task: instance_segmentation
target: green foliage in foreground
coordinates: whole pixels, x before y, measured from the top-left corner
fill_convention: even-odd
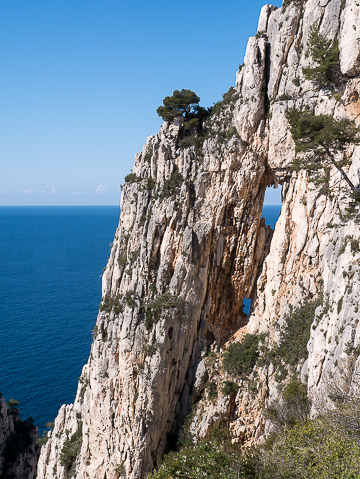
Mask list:
[[[264,447],[262,458],[258,466],[258,475],[254,478],[269,479],[354,479],[360,477],[360,449],[359,438],[340,427],[336,428],[325,417],[314,420],[307,420],[286,430],[268,447]]]
[[[195,447],[191,446],[185,447],[180,453],[172,452],[165,456],[163,463],[156,472],[147,476],[147,479],[181,479],[185,478],[194,479],[245,479],[253,477],[255,472],[252,464],[244,458],[238,446],[232,444],[228,440],[225,445],[223,441],[213,439],[201,443]]]
[[[263,446],[259,446],[251,450],[245,450],[239,445],[235,445],[226,439],[205,441],[195,446],[188,446],[177,452],[172,452],[166,455],[158,470],[149,475],[146,479],[178,479],[182,478],[197,479],[326,479],[356,479],[360,477],[360,438],[358,432],[345,427],[347,417],[343,415],[342,419],[333,422],[333,416],[330,412],[327,416],[300,421],[291,426],[286,424],[278,434],[273,434]]]

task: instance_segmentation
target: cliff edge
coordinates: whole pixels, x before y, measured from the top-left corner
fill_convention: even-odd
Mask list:
[[[120,219],[102,282],[102,299],[88,363],[83,367],[74,404],[62,406],[46,444],[42,447],[37,478],[142,478],[158,464],[164,452],[172,448],[185,421],[194,438],[206,436],[215,425],[227,425],[235,441],[248,443],[260,441],[269,425],[262,410],[279,396],[279,385],[289,375],[292,364],[271,360],[256,363],[246,376],[233,376],[221,366],[228,346],[250,335],[258,338],[269,351],[278,343],[291,314],[306,307],[312,311],[306,357],[301,357],[294,370],[307,386],[314,412],[329,399],[328,383],[357,360],[359,336],[359,227],[356,216],[346,215],[352,199],[335,167],[330,173],[327,192],[309,180],[306,172],[293,170],[295,147],[285,113],[291,108],[312,111],[315,115],[326,114],[360,124],[360,5],[358,0],[296,0],[278,9],[267,4],[261,11],[257,36],[249,38],[243,68],[237,73],[236,84],[206,119],[202,133],[187,133],[183,118],[164,123],[157,135],[148,138],[142,152],[135,156],[134,169],[123,186]],[[304,76],[303,69],[316,66],[307,49],[312,25],[329,41],[337,40],[341,73],[337,88],[319,87]],[[282,211],[273,233],[261,217],[266,187],[282,184]],[[360,147],[349,144],[345,153],[351,161],[346,171],[353,184],[359,185]],[[250,316],[243,311],[243,298],[252,298]],[[225,382],[236,385],[231,393],[224,390]]]

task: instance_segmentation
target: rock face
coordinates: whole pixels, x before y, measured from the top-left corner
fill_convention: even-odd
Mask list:
[[[123,187],[120,219],[103,279],[102,299],[89,360],[83,369],[74,404],[61,407],[47,442],[42,449],[38,467],[38,478],[141,478],[157,464],[166,450],[172,447],[186,415],[192,410],[188,425],[194,436],[205,436],[216,424],[226,424],[237,441],[258,441],[267,425],[262,413],[264,406],[277,397],[278,385],[273,365],[257,367],[251,380],[261,385],[251,389],[240,382],[240,390],[230,396],[223,394],[221,384],[227,377],[221,370],[222,353],[229,341],[241,339],[246,333],[264,332],[270,345],[278,340],[278,329],[291,309],[310,299],[323,298],[312,327],[306,362],[299,364],[299,373],[307,384],[314,408],[328,397],[327,384],[347,363],[359,343],[359,226],[354,219],[344,219],[350,193],[335,170],[330,173],[331,197],[309,182],[304,172],[296,173],[291,168],[295,153],[285,114],[288,107],[309,108],[317,114],[324,113],[360,122],[360,49],[359,26],[360,5],[358,0],[308,0],[280,9],[266,5],[261,12],[257,36],[249,39],[243,68],[237,73],[236,86],[207,121],[206,136],[184,138],[183,119],[164,124],[156,136],[149,137],[142,152],[136,155],[133,171]],[[310,27],[314,23],[327,39],[338,38],[343,87],[335,94],[331,89],[320,89],[303,77],[302,68],[313,65],[306,51]],[[272,234],[261,218],[265,189],[272,184],[283,184],[281,215]],[[359,184],[360,146],[350,145],[346,154],[352,159],[348,174],[355,185]],[[252,309],[249,318],[243,312],[243,298],[252,298]]]
[[[36,477],[37,460],[41,449],[37,443],[37,430],[29,420],[23,422],[19,416],[16,408],[8,408],[3,398],[0,398],[0,477],[3,479],[32,479]]]

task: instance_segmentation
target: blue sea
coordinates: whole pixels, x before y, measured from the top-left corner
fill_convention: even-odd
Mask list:
[[[73,402],[82,367],[88,359],[91,341],[91,331],[95,324],[98,307],[101,297],[101,275],[109,254],[109,246],[113,239],[119,216],[119,206],[100,207],[0,207],[0,389],[6,400],[13,398],[18,400],[23,419],[31,415],[41,430],[46,422],[54,420],[61,404]],[[274,226],[280,212],[280,206],[264,206],[264,214],[267,224]]]
[[[82,367],[88,359],[91,341],[91,331],[95,324],[101,293],[101,275],[109,254],[109,245],[113,239],[119,216],[119,207],[0,207],[0,389],[6,400],[13,398],[18,400],[22,417],[33,416],[36,425],[42,428],[46,422],[54,419],[61,404],[73,401]]]
[[[274,228],[276,222],[279,217],[281,209],[281,205],[264,205],[263,208],[263,217],[265,217],[266,224],[271,226],[271,228]],[[243,305],[243,312],[247,315],[249,315],[251,307],[251,300],[247,298],[244,298]]]

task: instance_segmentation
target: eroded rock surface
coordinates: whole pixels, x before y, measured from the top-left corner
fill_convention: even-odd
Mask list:
[[[166,448],[172,446],[179,428],[196,400],[189,427],[195,436],[205,436],[214,425],[227,424],[236,441],[258,441],[264,432],[263,407],[277,397],[278,385],[271,366],[258,367],[252,381],[258,385],[252,389],[240,383],[237,395],[224,396],[221,386],[226,377],[221,368],[222,353],[229,341],[239,340],[248,332],[264,332],[270,345],[277,340],[277,327],[291,308],[313,298],[323,298],[317,319],[312,326],[308,360],[300,366],[314,405],[327,397],[326,383],[359,342],[359,225],[352,219],[343,219],[350,195],[336,171],[332,172],[330,186],[333,196],[327,196],[303,174],[291,170],[295,150],[284,113],[289,107],[310,108],[317,114],[325,113],[359,122],[360,102],[358,23],[349,26],[360,14],[358,0],[308,0],[302,7],[294,4],[282,10],[266,5],[261,12],[258,35],[249,40],[243,69],[237,73],[236,86],[230,101],[207,121],[207,134],[191,146],[184,144],[183,119],[163,125],[157,136],[149,137],[142,152],[136,155],[133,172],[123,188],[120,219],[103,279],[103,300],[98,317],[90,357],[82,372],[74,404],[61,407],[46,445],[42,449],[38,470],[38,478],[141,478],[157,464]],[[335,95],[331,89],[320,89],[303,77],[302,68],[313,65],[306,48],[310,26],[318,23],[320,33],[330,39],[338,38],[343,77],[341,90]],[[283,183],[283,206],[273,234],[261,218],[264,194],[268,185]],[[354,184],[359,184],[360,148],[350,145],[346,153],[353,161],[348,173]],[[242,311],[244,297],[254,299],[249,319]],[[73,462],[65,453],[69,444],[75,444],[76,453]]]

